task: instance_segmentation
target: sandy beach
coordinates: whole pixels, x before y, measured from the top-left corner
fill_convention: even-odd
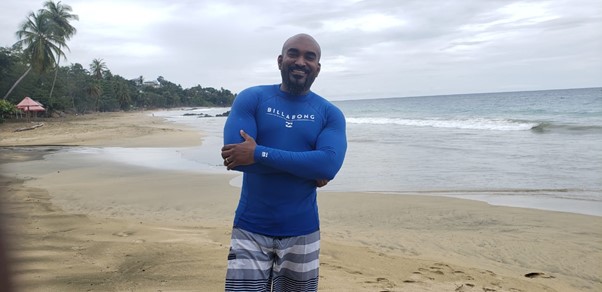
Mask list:
[[[204,142],[202,133],[166,121],[147,112],[98,114],[38,121],[45,124],[33,130],[14,132],[30,123],[0,123],[0,184],[3,237],[8,246],[9,268],[15,291],[223,291],[224,279],[232,218],[240,190],[228,182],[239,174],[204,174],[152,169],[122,164],[109,160],[95,163],[64,159],[60,164],[44,163],[44,155],[66,146],[121,147],[194,147]],[[602,291],[602,217],[530,209],[494,206],[482,202],[418,194],[407,195],[353,192],[319,192],[322,235],[319,289],[325,291]]]

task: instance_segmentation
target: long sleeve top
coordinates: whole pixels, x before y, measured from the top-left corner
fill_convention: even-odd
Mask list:
[[[302,96],[294,96],[280,90],[279,85],[267,85],[248,88],[239,94],[234,102],[224,128],[224,144],[240,143],[244,140],[240,135],[240,129],[244,131],[255,139],[257,144],[254,154],[255,164],[240,166],[233,169],[243,172],[243,181],[239,203],[235,214],[234,225],[239,228],[264,235],[281,237],[305,235],[319,230],[319,221],[317,201],[316,180],[321,179],[332,180],[341,168],[347,148],[345,118],[342,112],[335,106],[320,96],[312,92]]]

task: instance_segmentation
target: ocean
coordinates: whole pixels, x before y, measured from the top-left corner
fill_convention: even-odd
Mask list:
[[[414,97],[367,100],[344,101],[335,103],[345,112],[347,118],[349,147],[348,158],[339,176],[331,185],[338,190],[354,190],[411,193],[426,193],[482,200],[493,204],[548,209],[602,215],[602,88],[577,89]]]
[[[340,101],[333,101],[344,113],[347,120],[348,150],[345,162],[337,177],[325,187],[322,191],[357,191],[446,196],[484,201],[491,204],[552,210],[602,216],[602,88],[557,90],[410,97]],[[71,155],[76,153],[156,168],[202,172],[225,173],[220,155],[224,117],[213,117],[230,108],[190,108],[151,113],[174,122],[191,126],[204,133],[203,145],[199,147],[170,149],[166,148],[75,148],[67,151]],[[230,183],[240,186],[240,177]]]

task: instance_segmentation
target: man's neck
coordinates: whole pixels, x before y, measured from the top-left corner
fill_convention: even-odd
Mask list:
[[[289,94],[289,95],[298,96],[304,96],[308,94],[310,90],[308,89],[302,92],[296,93],[291,92],[284,83],[281,83],[280,86],[280,90]]]

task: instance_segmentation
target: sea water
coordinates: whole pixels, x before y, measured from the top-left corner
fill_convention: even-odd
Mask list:
[[[344,112],[347,122],[348,150],[344,164],[337,177],[325,187],[323,191],[360,191],[449,196],[486,201],[492,204],[555,210],[602,216],[602,88],[410,97],[340,101],[332,102]],[[220,155],[223,126],[226,118],[214,116],[226,112],[230,108],[191,108],[151,113],[173,122],[185,124],[195,128],[203,134],[202,146],[185,148],[138,149],[118,148],[78,148],[77,152],[149,167],[190,171],[225,173]],[[240,185],[239,177],[232,184]]]
[[[349,145],[348,158],[339,176],[332,184],[337,189],[412,193],[417,192],[446,195],[483,200],[495,204],[559,210],[602,215],[602,88],[579,89],[414,97],[335,102],[347,116]]]

